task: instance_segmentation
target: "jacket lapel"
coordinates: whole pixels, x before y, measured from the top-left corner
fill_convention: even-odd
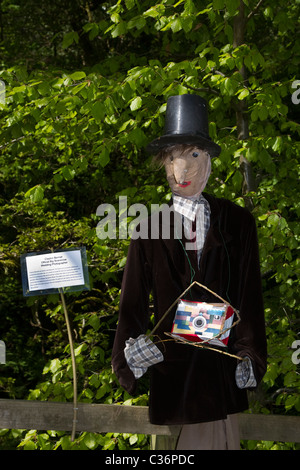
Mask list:
[[[214,253],[221,252],[220,248],[229,246],[233,238],[232,234],[225,229],[226,223],[226,211],[221,211],[218,199],[210,195],[205,193],[204,196],[210,204],[211,211],[210,226],[204,245],[200,262],[200,266],[198,266],[196,251],[185,249],[189,241],[184,236],[184,231],[182,221],[182,216],[170,210],[173,205],[173,199],[168,204],[169,208],[166,212],[162,211],[159,221],[159,229],[160,237],[165,245],[166,249],[165,254],[168,258],[170,266],[174,273],[185,273],[194,270],[194,279],[200,282],[205,278],[207,262]],[[169,229],[170,236],[165,239],[162,235],[164,229],[168,233],[167,226]]]

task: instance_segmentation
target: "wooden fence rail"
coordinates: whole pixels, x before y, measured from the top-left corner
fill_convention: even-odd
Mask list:
[[[104,433],[108,432],[155,435],[165,437],[156,441],[156,449],[162,449],[171,450],[174,446],[180,427],[176,426],[163,426],[150,424],[148,414],[148,407],[82,403],[78,403],[76,428],[77,432],[89,431],[88,432]],[[73,403],[0,399],[0,429],[22,429],[72,431],[73,426]],[[239,415],[240,434],[242,440],[262,440],[286,442],[300,442],[300,416],[263,415],[243,413]]]

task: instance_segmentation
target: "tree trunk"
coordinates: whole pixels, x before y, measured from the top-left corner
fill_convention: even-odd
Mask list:
[[[237,132],[239,140],[246,140],[249,138],[248,111],[246,100],[239,100],[236,104],[236,112]],[[245,7],[243,0],[240,0],[239,11],[238,15],[235,16],[234,21],[234,31],[233,46],[234,48],[238,47],[244,43],[244,37],[246,24]],[[243,193],[244,195],[252,191],[256,191],[256,184],[251,165],[244,155],[240,154],[240,170],[243,176]],[[245,64],[239,71],[243,78],[245,84],[247,81],[247,74]],[[245,197],[246,206],[251,210],[253,207],[252,199]]]

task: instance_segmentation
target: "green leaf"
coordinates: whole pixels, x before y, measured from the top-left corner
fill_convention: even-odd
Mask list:
[[[135,0],[125,0],[126,7],[128,10],[132,9],[135,5]]]
[[[239,91],[238,98],[239,100],[243,100],[244,99],[248,96],[249,96],[250,93],[248,89],[243,89],[240,93]]]
[[[275,227],[275,229],[278,225],[279,221],[279,215],[277,213],[273,213],[269,215],[268,220],[268,226],[271,227]]]
[[[77,348],[75,348],[74,352],[75,356],[79,356],[82,352],[86,350],[87,346],[85,343],[80,344]]]
[[[173,32],[174,33],[175,33],[181,30],[182,28],[181,18],[175,18],[171,23],[171,28]]]
[[[94,373],[90,378],[89,381],[90,385],[91,385],[96,388],[98,388],[101,382],[100,379],[99,374]]]
[[[224,0],[213,0],[213,6],[214,10],[220,10],[224,8],[225,4]]]
[[[119,36],[121,36],[126,33],[126,27],[124,22],[122,20],[121,22],[117,24],[117,26],[113,28],[111,34],[113,38],[115,38]]]
[[[68,181],[73,179],[75,175],[75,169],[68,165],[64,167],[63,167],[61,171],[64,178],[64,179]]]
[[[230,16],[234,16],[237,12],[240,2],[240,0],[225,0],[226,7],[228,12]]]
[[[142,104],[142,99],[141,97],[137,97],[134,99],[133,100],[130,105],[130,109],[133,111],[135,111],[140,108],[141,108]]]
[[[24,450],[35,450],[37,449],[37,445],[32,441],[27,441],[25,445],[24,446]]]
[[[272,148],[275,151],[273,152],[278,152],[280,153],[282,149],[282,145],[283,143],[282,138],[281,136],[277,136],[273,145]]]
[[[261,106],[258,110],[258,115],[260,120],[263,121],[267,119],[269,112],[268,114],[268,110],[266,106]]]
[[[222,93],[226,95],[227,93],[229,96],[233,96],[235,93],[235,85],[234,80],[231,79],[227,77],[221,83],[221,87]]]
[[[86,76],[85,72],[81,71],[77,71],[77,72],[72,73],[70,76],[71,79],[75,81],[80,80],[86,77]]]
[[[44,81],[45,82],[40,83],[37,88],[39,93],[43,96],[48,95],[51,93],[51,87],[49,83]]]
[[[100,322],[99,318],[95,315],[93,315],[89,318],[88,323],[88,324],[92,326],[92,327],[96,332],[99,328],[100,326]]]
[[[52,374],[54,374],[60,369],[61,365],[60,359],[56,358],[54,359],[50,362],[50,364],[49,368]]]
[[[147,10],[143,13],[143,16],[148,17],[156,18],[161,16],[164,14],[165,10],[165,6],[162,4],[158,4],[154,6],[153,6]]]
[[[92,433],[86,433],[83,439],[83,443],[91,450],[95,449],[98,445],[98,443],[96,435]]]
[[[138,147],[142,147],[145,143],[147,139],[144,133],[140,128],[136,127],[130,133],[129,131],[128,137],[127,135],[129,141],[133,143]]]
[[[44,197],[44,190],[42,186],[41,185],[37,185],[28,190],[25,194],[26,199],[27,198],[30,198],[34,203],[38,203],[42,201]]]
[[[78,93],[88,85],[88,82],[86,81],[82,82],[84,83],[79,83],[79,84],[72,88],[71,93],[74,95]]]
[[[102,167],[104,167],[109,163],[110,159],[110,153],[107,147],[104,147],[104,148],[101,152],[99,156],[99,162]]]
[[[93,117],[94,117],[96,121],[100,122],[104,119],[105,113],[105,106],[102,102],[98,101],[92,106],[91,111],[91,113]]]
[[[128,22],[127,27],[129,29],[135,28],[139,30],[144,28],[146,24],[146,19],[140,16],[136,16],[138,17],[133,18]]]
[[[298,381],[299,384],[299,379],[297,375],[296,371],[291,371],[287,373],[284,378],[284,385],[287,387],[291,387],[296,385]],[[295,402],[297,399],[297,398],[295,395],[294,398]]]
[[[194,22],[194,20],[192,16],[187,16],[189,17],[182,17],[181,20],[181,24],[184,31],[186,33],[190,32],[193,26]]]
[[[79,41],[79,36],[77,32],[72,31],[64,35],[62,44],[62,48],[65,49],[75,42],[77,45]]]
[[[124,267],[126,263],[127,257],[123,257],[120,261],[119,263],[119,267],[122,268]]]
[[[136,434],[132,434],[134,435],[131,435],[129,439],[130,445],[134,445],[138,440],[138,435]]]

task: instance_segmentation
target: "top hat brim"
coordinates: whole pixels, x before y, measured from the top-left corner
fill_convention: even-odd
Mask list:
[[[198,135],[172,134],[166,134],[152,141],[146,148],[146,152],[153,154],[157,154],[164,148],[175,145],[182,144],[199,146],[199,148],[205,150],[209,153],[211,157],[217,157],[221,151],[221,147],[212,141]]]

